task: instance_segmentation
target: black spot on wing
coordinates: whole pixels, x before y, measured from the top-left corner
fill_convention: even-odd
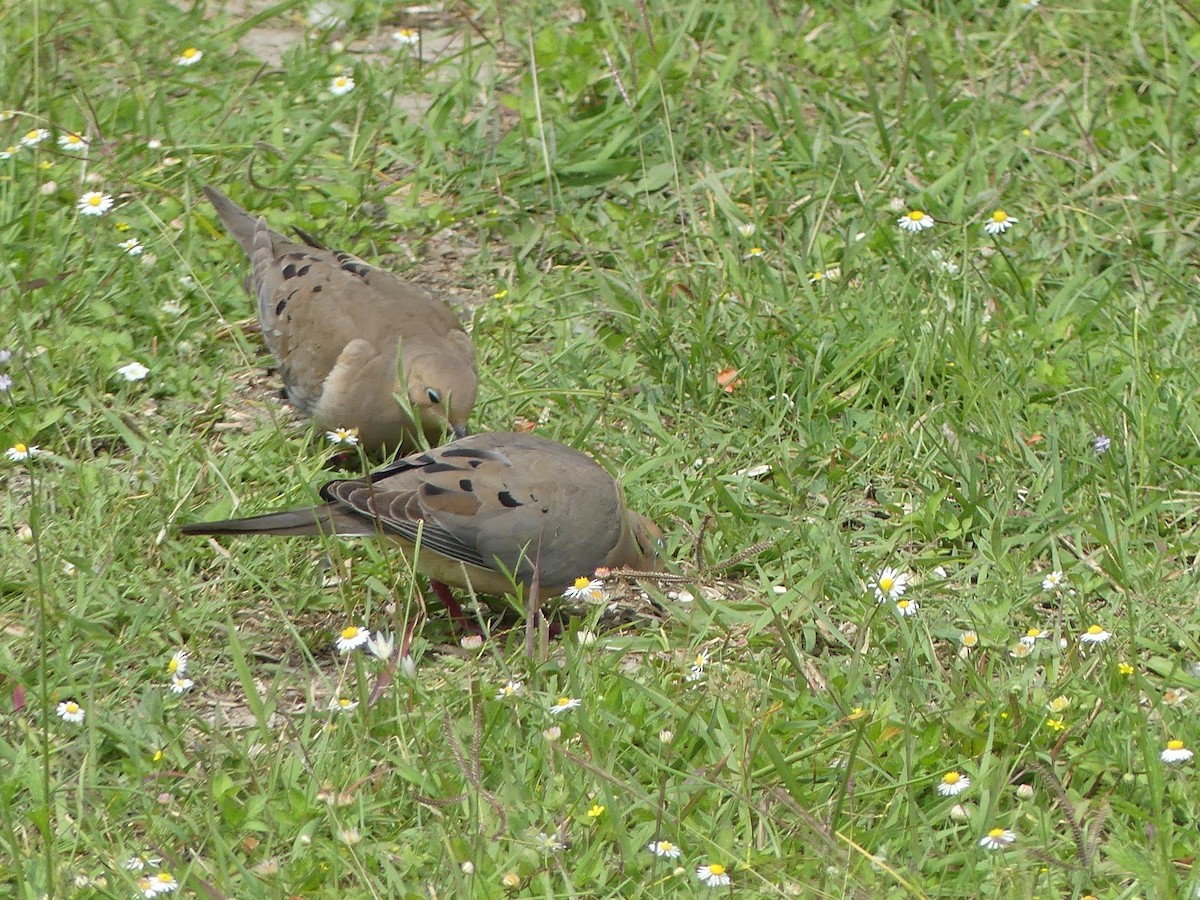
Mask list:
[[[459,481],[459,488],[466,493],[471,493],[473,490],[473,482],[468,478],[464,478]]]
[[[515,508],[524,505],[519,501],[508,491],[500,491],[497,496],[501,504],[508,508]]]
[[[296,276],[303,276],[307,275],[311,267],[310,265],[305,265],[296,271]]]
[[[318,284],[313,286],[311,290],[313,294],[320,293],[323,289],[323,285]]]
[[[276,306],[275,312],[276,316],[281,315],[286,307],[287,303],[286,299],[280,300]]]
[[[295,277],[297,270],[295,264],[289,263],[282,269],[282,273],[285,280]]]

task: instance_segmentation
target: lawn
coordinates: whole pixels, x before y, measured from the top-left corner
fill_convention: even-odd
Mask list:
[[[1200,13],[1185,3],[794,3],[494,0],[465,4],[0,0],[0,894],[16,897],[201,897],[1197,897],[1200,683],[1197,282]],[[178,525],[311,501],[341,452],[287,405],[242,284],[250,266],[199,191],[209,183],[282,231],[293,227],[445,294],[469,325],[481,369],[474,431],[528,429],[593,454],[665,533],[665,578],[611,578],[604,602],[564,607],[562,634],[525,627],[519,599],[469,604],[485,640],[464,640],[398,554],[371,540],[182,537]],[[344,628],[396,635],[420,617],[412,660],[371,703],[385,665],[365,649],[337,649]]]

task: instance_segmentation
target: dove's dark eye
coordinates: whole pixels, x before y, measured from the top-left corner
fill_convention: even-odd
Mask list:
[[[437,404],[441,402],[441,398],[439,392],[432,388],[427,388],[427,396],[432,403]]]

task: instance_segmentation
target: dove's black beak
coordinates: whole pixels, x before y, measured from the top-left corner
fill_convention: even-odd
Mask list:
[[[452,429],[455,440],[463,438],[469,435],[469,428],[465,425],[453,426]]]

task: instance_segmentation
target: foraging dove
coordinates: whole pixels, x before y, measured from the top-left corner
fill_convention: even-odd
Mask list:
[[[661,531],[647,518],[625,508],[620,484],[588,456],[566,446],[528,433],[483,433],[399,459],[363,478],[330,481],[319,490],[325,505],[299,508],[248,518],[196,523],[181,527],[184,534],[244,534],[388,536],[411,560],[418,540],[415,567],[433,581],[488,594],[511,593],[514,581],[529,587],[536,567],[542,596],[563,591],[579,577],[590,576],[599,567],[658,570]]]
[[[466,425],[476,399],[477,377],[472,344],[457,317],[441,299],[389,272],[369,266],[346,253],[328,250],[302,231],[303,245],[290,242],[211,187],[203,188],[228,230],[254,262],[245,287],[256,299],[263,338],[278,362],[288,398],[323,430],[355,428],[365,452],[418,449],[416,430],[403,401],[415,412],[429,444],[439,444],[446,429],[459,438],[467,433]]]

